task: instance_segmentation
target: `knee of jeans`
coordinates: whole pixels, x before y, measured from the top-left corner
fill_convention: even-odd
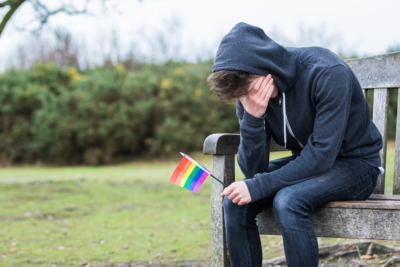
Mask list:
[[[278,193],[275,197],[273,203],[273,208],[275,216],[279,216],[279,215],[287,212],[288,209],[289,211],[289,198],[286,196]]]
[[[296,196],[293,194],[284,190],[280,190],[277,194],[274,199],[273,204],[274,213],[278,220],[279,220],[291,215],[289,214],[304,213],[302,214],[311,212],[308,206],[302,198],[301,196]]]

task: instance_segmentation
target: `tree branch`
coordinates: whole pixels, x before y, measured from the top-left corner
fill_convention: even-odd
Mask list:
[[[68,15],[81,15],[79,14],[94,15],[88,12],[88,4],[94,0],[85,0],[84,5],[82,9],[78,9],[74,6],[72,1],[70,0],[66,3],[62,3],[57,9],[51,10],[40,0],[1,0],[0,8],[10,6],[10,10],[6,14],[0,24],[0,37],[6,25],[15,12],[23,2],[29,1],[36,14],[35,16],[38,21],[39,19],[39,27],[35,30],[31,31],[34,33],[38,32],[47,22],[49,17],[54,15],[58,13],[64,13]],[[112,0],[97,0],[102,2],[104,13],[107,9],[105,4]],[[136,1],[142,2],[141,0]]]
[[[11,6],[16,4],[20,1],[18,0],[10,0],[0,3],[0,8],[7,6]]]
[[[11,6],[10,10],[7,12],[0,24],[0,37],[7,23],[14,13],[25,0],[19,0],[17,1],[11,1],[15,3],[12,5]],[[5,3],[4,1],[3,4]],[[8,2],[10,2],[9,0]]]
[[[31,2],[34,9],[38,14],[39,16],[40,22],[41,24],[45,24],[50,16],[54,15],[58,13],[64,13],[68,15],[72,15],[87,14],[87,7],[90,0],[86,0],[85,3],[84,8],[80,10],[77,10],[72,4],[66,5],[67,4],[61,5],[61,7],[52,11],[51,11],[39,0],[35,0]]]

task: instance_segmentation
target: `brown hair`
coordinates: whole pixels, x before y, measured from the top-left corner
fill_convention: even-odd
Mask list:
[[[221,70],[215,72],[208,76],[207,81],[211,88],[217,95],[219,99],[226,102],[230,102],[236,98],[246,95],[248,92],[248,88],[253,80],[257,75],[242,71],[234,70]]]

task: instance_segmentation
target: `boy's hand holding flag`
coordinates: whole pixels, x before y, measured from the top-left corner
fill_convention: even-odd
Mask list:
[[[212,176],[211,172],[188,156],[181,152],[183,158],[179,164],[176,168],[170,179],[170,181],[180,186],[196,193],[198,193],[198,191],[209,174],[217,181],[225,186],[225,188],[220,196],[228,196],[228,198],[239,205],[243,205],[251,202],[251,197],[248,190],[247,186],[243,181],[239,182],[232,183],[229,187],[213,175]]]
[[[228,199],[232,200],[233,203],[237,203],[239,205],[243,205],[247,204],[251,202],[251,197],[249,191],[245,182],[241,181],[237,182],[233,182],[230,186],[225,188],[222,193],[221,196],[228,196]]]

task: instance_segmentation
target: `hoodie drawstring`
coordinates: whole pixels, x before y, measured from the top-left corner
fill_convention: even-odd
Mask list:
[[[286,147],[287,140],[286,127],[287,129],[286,124],[286,101],[285,94],[283,91],[283,106],[282,104],[283,111],[283,115],[284,119],[283,117],[284,131],[284,139],[285,149]]]

